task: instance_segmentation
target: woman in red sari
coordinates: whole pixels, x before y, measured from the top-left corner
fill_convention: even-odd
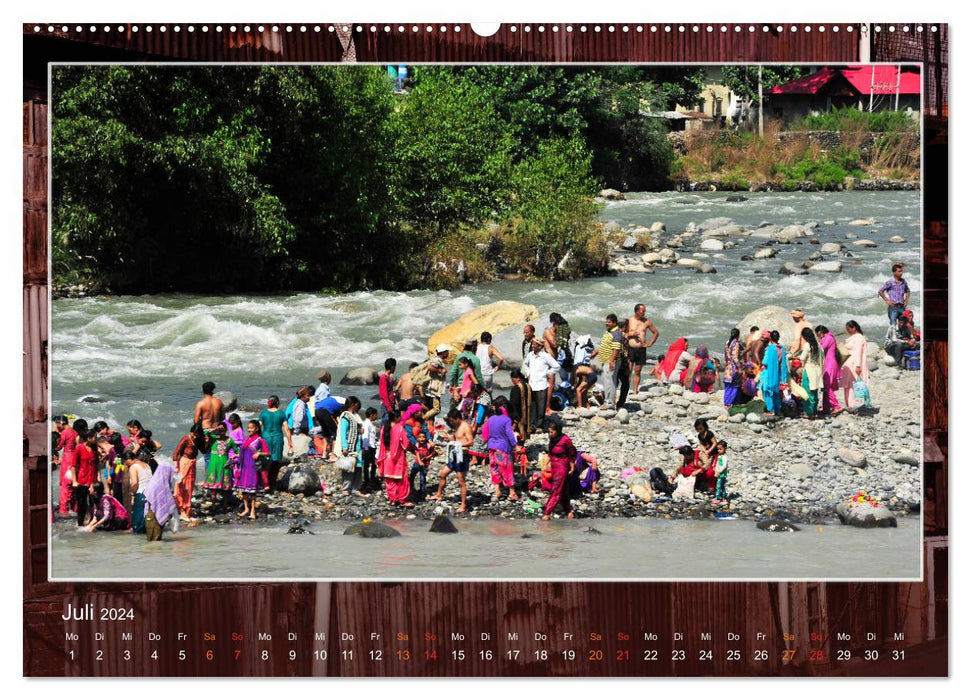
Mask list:
[[[654,369],[655,378],[661,382],[672,383],[679,380],[679,375],[684,368],[679,368],[679,361],[684,354],[686,354],[688,343],[687,338],[678,338],[675,342],[671,344],[663,360]]]
[[[388,421],[381,430],[377,459],[379,474],[384,478],[387,494],[390,502],[408,508],[415,506],[410,500],[409,467],[406,452],[410,444],[400,418],[400,413],[396,410],[391,410],[388,415]]]
[[[549,418],[547,422],[547,429],[549,437],[549,455],[551,474],[551,488],[550,495],[545,505],[542,520],[549,520],[557,505],[562,505],[567,517],[571,519],[575,517],[570,504],[570,491],[568,478],[575,468],[577,456],[577,451],[570,438],[563,433],[562,423],[556,418]]]

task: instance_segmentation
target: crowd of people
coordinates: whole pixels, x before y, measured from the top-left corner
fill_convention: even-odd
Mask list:
[[[596,493],[600,472],[596,457],[575,447],[557,414],[565,408],[612,410],[623,407],[632,388],[639,393],[650,349],[661,335],[639,303],[629,319],[607,314],[599,344],[589,335],[574,336],[565,317],[553,312],[541,334],[532,323],[523,328],[521,366],[512,370],[509,397],[497,393],[493,376],[507,361],[493,344],[490,332],[468,340],[451,362],[452,346],[438,345],[433,356],[396,377],[397,360],[388,357],[377,380],[380,405],[363,411],[358,397],[332,395],[330,371],[320,371],[317,386],[301,386],[284,409],[278,396],[271,394],[259,416],[244,425],[237,413],[228,414],[211,381],[205,383],[188,432],[177,444],[170,463],[158,464],[154,455],[162,447],[136,419],[127,423],[127,436],[99,421],[89,429],[85,420],[54,419],[55,442],[60,468],[60,514],[76,511],[78,525],[93,530],[133,529],[157,540],[165,523],[191,520],[197,463],[205,464],[205,477],[199,486],[226,504],[240,503],[239,518],[257,518],[257,494],[272,489],[284,460],[311,454],[336,464],[344,493],[362,496],[383,488],[390,503],[409,509],[419,500],[443,500],[451,476],[458,484],[460,514],[467,510],[469,470],[488,467],[494,499],[518,500],[537,488],[548,494],[542,517],[547,520],[558,507],[573,518],[570,499],[584,493]],[[724,387],[723,402],[730,412],[756,412],[771,416],[818,418],[870,405],[867,339],[857,321],[847,321],[842,355],[833,334],[825,325],[812,325],[802,310],[793,309],[790,329],[751,327],[745,337],[732,328],[721,361],[702,344],[690,352],[687,337],[673,341],[651,370],[656,382],[681,385],[687,392],[712,392]],[[671,475],[652,469],[653,490],[668,495],[685,488],[708,493],[717,504],[726,500],[727,442],[715,439],[706,421],[699,420],[697,449],[680,437],[671,443],[681,458]],[[893,277],[877,293],[888,305],[887,353],[902,366],[920,347],[901,263],[893,264]],[[536,431],[545,431],[549,443],[531,478],[525,442]],[[428,478],[435,457],[444,457],[444,467]],[[781,329],[794,340],[783,347]]]

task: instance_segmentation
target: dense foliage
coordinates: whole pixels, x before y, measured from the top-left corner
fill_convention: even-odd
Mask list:
[[[597,208],[592,200],[601,186],[646,190],[666,186],[673,158],[663,126],[644,114],[693,97],[701,81],[696,68],[505,66],[417,68],[413,90],[398,95],[380,67],[207,67],[57,66],[52,73],[52,223],[55,284],[76,281],[117,292],[396,288],[453,284],[466,277],[511,270],[541,277],[572,276],[598,268],[603,250],[590,244]]]
[[[749,66],[733,65],[723,67],[724,84],[741,98],[758,104],[759,66]],[[798,79],[807,73],[807,69],[801,66],[773,66],[767,65],[762,67],[762,73],[761,78],[763,94],[773,87]]]

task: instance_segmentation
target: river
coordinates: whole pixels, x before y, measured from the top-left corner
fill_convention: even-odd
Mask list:
[[[315,383],[319,368],[333,372],[335,393],[356,393],[366,406],[376,404],[376,387],[337,387],[346,370],[362,366],[381,368],[386,357],[398,357],[399,369],[424,358],[426,340],[435,331],[476,306],[507,298],[536,305],[543,317],[558,310],[578,333],[601,334],[604,314],[628,315],[639,301],[660,331],[659,352],[680,335],[720,352],[730,329],[752,310],[768,304],[806,310],[809,321],[839,328],[852,317],[878,343],[886,330],[886,306],[875,294],[897,259],[904,262],[920,326],[920,192],[843,192],[839,193],[746,193],[746,202],[728,203],[726,193],[631,193],[627,201],[607,203],[601,218],[624,225],[664,222],[671,237],[691,223],[724,216],[746,226],[817,221],[819,242],[849,242],[848,235],[875,240],[877,248],[849,247],[853,255],[837,275],[784,276],[776,273],[785,260],[805,260],[817,247],[807,243],[777,246],[780,254],[772,260],[739,261],[762,241],[750,238],[710,260],[718,274],[702,275],[684,267],[567,282],[526,283],[503,281],[463,287],[455,291],[361,292],[340,295],[216,296],[169,295],[59,299],[52,304],[52,410],[120,426],[135,417],[154,432],[166,455],[187,429],[204,380],[237,394],[245,421],[274,392],[286,403],[300,384]],[[316,524],[317,536],[287,536],[274,528],[225,526],[182,531],[168,545],[151,547],[126,535],[104,535],[97,547],[60,525],[54,538],[54,573],[59,576],[102,577],[414,577],[743,577],[872,578],[918,576],[920,529],[916,520],[906,520],[898,530],[874,532],[831,526],[783,536],[758,532],[750,522],[604,521],[604,536],[593,539],[566,523],[469,522],[445,549],[427,542],[426,523],[402,522],[407,537],[386,542],[339,538],[339,524]],[[686,537],[699,556],[681,556]],[[853,219],[875,219],[874,226],[848,226]],[[605,570],[603,561],[624,561],[623,567]],[[896,234],[908,240],[904,245],[888,242]],[[543,536],[524,540],[521,535],[534,530]]]
[[[896,580],[920,577],[920,518],[903,518],[896,529],[865,530],[837,524],[803,525],[798,533],[769,533],[744,520],[693,521],[641,519],[571,520],[455,520],[460,533],[449,535],[430,533],[428,520],[387,521],[403,535],[392,539],[368,539],[341,535],[346,523],[320,521],[306,527],[315,534],[289,535],[285,524],[203,526],[166,534],[160,544],[129,533],[89,533],[76,531],[72,523],[58,522],[53,541],[52,570],[55,578],[148,580],[325,579],[658,579],[789,579]],[[592,527],[603,534],[586,532]]]

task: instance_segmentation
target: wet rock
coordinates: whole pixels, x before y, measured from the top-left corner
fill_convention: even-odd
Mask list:
[[[799,264],[791,261],[786,261],[778,271],[778,274],[789,275],[804,275],[808,274],[808,270],[807,270]]]
[[[315,533],[304,528],[305,523],[303,524],[297,523],[293,523],[289,526],[287,534],[305,534],[314,535]]]
[[[859,239],[854,241],[852,245],[858,247],[862,247],[873,248],[877,247],[877,243],[869,239]]]
[[[842,244],[834,242],[829,242],[821,245],[820,252],[824,255],[834,255],[839,253],[844,247]]]
[[[907,239],[904,238],[898,235],[895,235],[889,239],[889,242],[898,244],[907,243]]]
[[[619,191],[614,189],[607,188],[600,191],[600,197],[610,201],[622,201],[626,200],[625,195]]]
[[[627,409],[622,408],[618,409],[616,417],[619,423],[624,425],[629,424],[630,420],[630,415]]]
[[[343,535],[356,535],[365,538],[388,538],[400,536],[400,532],[389,526],[382,523],[370,522],[364,522],[352,525],[345,529]]]
[[[638,239],[632,236],[627,236],[621,244],[621,248],[625,250],[631,251],[636,249],[638,244]]]
[[[778,254],[778,251],[772,248],[761,248],[756,251],[754,255],[754,259],[758,260],[762,259],[766,259],[774,257]]]
[[[814,264],[810,269],[809,267],[810,272],[837,273],[842,272],[842,263],[839,261],[826,261]]]
[[[769,532],[800,532],[799,528],[788,520],[779,518],[771,518],[762,520],[757,523],[757,529]]]
[[[378,384],[380,374],[376,369],[365,367],[360,367],[350,371],[338,382],[342,385],[360,386],[367,385],[374,385]]]
[[[600,535],[604,534],[603,533],[595,528],[591,527],[587,527],[584,531],[587,534]]]
[[[871,226],[876,225],[877,221],[873,219],[856,219],[848,222],[847,226]]]
[[[431,526],[430,531],[431,532],[447,534],[457,533],[458,530],[449,518],[444,515],[437,515],[434,519]]]
[[[847,499],[836,506],[836,512],[841,524],[862,528],[874,528],[897,527],[897,521],[889,509],[885,506],[868,502],[857,503]]]
[[[104,403],[108,400],[97,396],[92,396],[88,395],[81,398],[80,401],[84,403]]]
[[[726,201],[730,203],[738,203],[748,201],[748,198],[740,195],[733,195],[726,198]]]
[[[706,239],[700,244],[699,248],[702,250],[708,250],[719,251],[724,250],[726,244],[722,241],[717,239]]]

